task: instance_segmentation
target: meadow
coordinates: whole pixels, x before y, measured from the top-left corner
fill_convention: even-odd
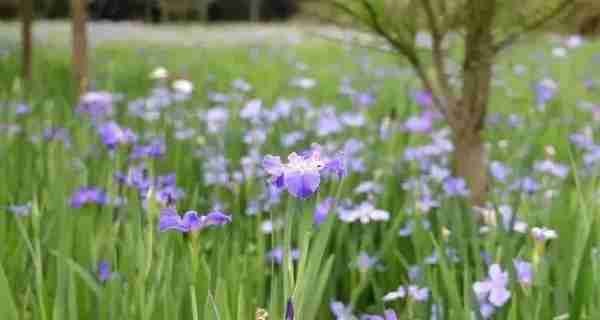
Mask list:
[[[93,76],[88,94],[76,100],[71,76],[69,48],[50,41],[35,51],[35,81],[28,99],[22,99],[24,86],[17,81],[20,70],[19,51],[9,38],[0,51],[0,319],[74,320],[79,319],[261,319],[289,319],[292,305],[295,319],[438,319],[600,319],[600,238],[598,185],[600,98],[600,44],[542,34],[504,54],[495,69],[493,93],[486,131],[492,181],[487,208],[471,208],[466,200],[469,191],[450,173],[449,158],[452,149],[447,128],[439,118],[422,116],[433,110],[411,69],[392,54],[319,39],[229,43],[213,46],[114,41],[96,43],[91,50]]]

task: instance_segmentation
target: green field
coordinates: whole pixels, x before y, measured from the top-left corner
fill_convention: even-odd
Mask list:
[[[70,53],[62,41],[45,41],[35,52],[35,80],[29,100],[23,101],[18,48],[10,36],[0,43],[0,301],[0,319],[221,319],[254,319],[258,307],[268,310],[271,319],[283,319],[287,300],[293,301],[297,320],[336,319],[330,308],[334,300],[350,306],[356,319],[394,309],[400,319],[481,319],[482,299],[475,295],[473,285],[486,279],[489,265],[498,264],[509,278],[500,286],[511,294],[502,306],[492,306],[494,319],[600,319],[600,230],[597,175],[600,145],[596,145],[600,118],[600,44],[587,42],[558,58],[551,52],[561,44],[548,35],[533,39],[505,53],[497,64],[487,131],[489,158],[511,169],[504,181],[497,177],[489,194],[489,211],[483,220],[461,197],[451,196],[444,188],[447,177],[434,173],[448,166],[448,151],[423,156],[425,146],[444,144],[444,124],[438,121],[427,134],[410,133],[402,128],[406,120],[422,111],[412,96],[421,86],[406,63],[391,54],[305,36],[299,41],[257,41],[208,46],[121,40],[97,42],[91,50],[92,90],[112,92],[114,113],[97,118],[78,111],[70,69]],[[342,150],[348,173],[342,178],[322,177],[318,191],[307,199],[298,199],[285,191],[273,196],[262,162],[265,154],[278,155],[285,162],[289,153],[310,149],[317,142],[332,157]],[[174,192],[178,213],[195,210],[202,215],[216,209],[231,215],[232,223],[191,232],[159,231],[159,217],[169,201],[160,194]],[[138,142],[108,147],[97,130],[110,120],[135,132]],[[350,222],[345,214],[359,214],[360,204],[369,204],[390,214],[386,221]],[[100,187],[108,198],[78,207],[71,198],[82,187]],[[387,303],[382,297],[404,285],[429,289],[426,302],[410,295]],[[536,85],[550,77],[559,85],[543,109],[536,102]],[[164,154],[134,156],[136,148],[156,140],[164,141]],[[314,224],[315,207],[330,196],[336,201],[322,224]],[[183,77],[194,84],[193,94],[175,97],[172,82]],[[555,229],[558,238],[542,242],[529,234],[533,226]],[[128,185],[132,170],[143,166],[148,188]],[[515,258],[531,263],[532,278],[527,283],[513,266]],[[538,164],[544,160],[569,167],[565,177]],[[163,188],[157,177],[175,173],[177,190]],[[151,72],[162,65],[171,74],[168,80],[151,79]],[[223,123],[216,122],[206,111],[218,109],[229,111]],[[440,204],[428,211],[422,208],[425,194]],[[99,263],[109,262],[111,274],[100,277]],[[511,230],[516,221],[529,224],[526,233]],[[257,116],[248,106],[256,98],[263,102]],[[298,79],[315,80],[309,89],[296,85]],[[129,175],[124,184],[114,177],[119,171]],[[574,133],[591,141],[574,143]],[[299,259],[292,259],[289,248],[297,248]],[[291,112],[274,112],[287,103]],[[357,102],[362,93],[374,100]],[[527,176],[536,182],[535,188],[528,185]],[[502,214],[512,209],[512,220]],[[275,247],[283,250],[277,261]],[[21,101],[31,108],[18,108]]]

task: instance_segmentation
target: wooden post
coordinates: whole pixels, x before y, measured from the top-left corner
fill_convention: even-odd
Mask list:
[[[72,28],[72,55],[73,73],[76,85],[77,85],[77,92],[79,96],[83,95],[87,90],[88,78],[88,67],[87,44],[87,38],[86,25],[87,13],[86,0],[71,0]]]
[[[32,0],[21,0],[22,34],[21,32],[22,40],[22,79],[24,87],[24,91],[25,95],[28,95],[31,88],[32,76],[32,53],[33,49],[32,40],[32,31],[33,9],[33,5]]]

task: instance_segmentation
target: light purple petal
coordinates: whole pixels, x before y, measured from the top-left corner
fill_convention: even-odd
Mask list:
[[[182,227],[182,231],[186,232],[199,230],[205,226],[205,221],[204,217],[199,217],[196,211],[189,211],[187,212],[186,212],[182,220],[181,227]]]
[[[398,320],[398,318],[394,310],[388,309],[389,310],[385,310],[384,315],[384,320]]]
[[[502,306],[510,299],[511,293],[506,289],[502,287],[496,287],[492,289],[488,298],[491,304],[497,307],[501,307]]]
[[[318,172],[304,172],[304,173],[295,171],[297,172],[290,172],[285,174],[284,179],[285,186],[286,186],[289,193],[298,198],[304,199],[309,197],[315,193],[319,186],[320,182],[320,176]]]

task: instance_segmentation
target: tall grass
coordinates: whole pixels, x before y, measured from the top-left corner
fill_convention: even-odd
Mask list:
[[[218,204],[234,217],[231,225],[189,234],[157,231],[158,207],[144,204],[133,190],[121,191],[113,176],[130,164],[126,148],[111,152],[102,145],[90,120],[74,112],[76,102],[70,75],[68,52],[58,47],[38,50],[35,57],[36,83],[27,103],[33,108],[31,114],[15,115],[8,103],[1,109],[0,124],[17,124],[22,131],[12,134],[0,130],[0,296],[0,319],[253,319],[257,308],[267,308],[272,319],[283,319],[287,299],[293,299],[297,319],[333,319],[328,305],[336,299],[352,305],[356,313],[381,313],[387,308],[395,309],[402,319],[479,319],[479,307],[471,285],[485,278],[489,263],[498,263],[509,272],[511,297],[505,306],[497,309],[494,319],[600,319],[600,270],[598,210],[596,171],[583,166],[580,152],[567,140],[570,133],[590,125],[596,137],[598,133],[587,112],[575,108],[580,100],[599,101],[598,92],[585,90],[581,81],[586,77],[597,78],[590,60],[600,47],[588,43],[563,59],[551,58],[549,44],[543,40],[514,50],[499,65],[492,106],[492,112],[521,115],[524,125],[514,128],[501,123],[489,127],[490,158],[510,164],[516,177],[537,174],[531,171],[533,162],[544,158],[544,146],[551,145],[556,149],[555,159],[570,166],[569,176],[563,181],[540,175],[544,189],[555,189],[556,195],[548,200],[543,191],[529,195],[497,184],[490,194],[491,206],[508,205],[530,226],[545,226],[557,230],[558,238],[546,244],[543,252],[531,237],[501,228],[501,222],[482,235],[480,221],[461,199],[443,199],[441,206],[424,215],[417,214],[415,192],[401,185],[421,173],[418,165],[401,159],[408,147],[426,143],[431,138],[398,131],[383,140],[377,133],[383,120],[398,123],[417,110],[410,96],[419,83],[392,56],[318,42],[296,46],[266,46],[231,48],[173,48],[111,44],[93,50],[94,89],[124,94],[114,119],[140,134],[162,134],[166,137],[167,153],[162,159],[144,160],[152,177],[172,172],[187,195],[176,204],[180,212],[190,209],[206,212]],[[317,196],[303,201],[287,195],[267,212],[247,216],[250,203],[258,197],[267,179],[257,174],[229,187],[207,185],[203,177],[210,154],[197,155],[197,150],[211,145],[229,160],[229,173],[241,169],[240,160],[250,150],[242,138],[253,126],[239,116],[239,111],[250,98],[260,98],[268,108],[280,98],[305,97],[316,108],[332,103],[339,110],[352,110],[352,100],[338,92],[344,78],[351,79],[354,89],[376,93],[376,103],[364,112],[369,124],[327,137],[319,137],[310,129],[315,124],[301,117],[267,128],[268,136],[260,152],[285,156],[309,146],[311,142],[340,144],[352,137],[368,144],[361,154],[367,170],[330,182],[323,182]],[[127,101],[147,95],[155,83],[147,75],[160,64],[177,77],[189,78],[196,86],[191,100],[166,108],[157,121],[147,122],[126,113]],[[315,205],[328,196],[360,202],[366,197],[352,192],[360,182],[369,180],[379,183],[383,191],[372,195],[372,204],[391,213],[389,222],[365,224],[344,224],[333,213],[319,227],[312,224]],[[215,105],[206,98],[209,91],[232,93],[231,82],[242,77],[254,87],[239,102],[228,103],[231,118],[222,136],[205,132],[197,113]],[[118,209],[122,220],[113,221],[114,207],[90,205],[76,210],[68,204],[72,193],[82,186],[102,186],[112,197],[121,194],[128,202]],[[0,58],[0,101],[20,101],[18,51]],[[419,265],[422,274],[416,284],[430,289],[430,298],[425,304],[406,299],[384,304],[382,296],[409,282],[409,270]],[[531,83],[551,75],[560,85],[560,93],[544,112],[535,111]],[[515,258],[536,262],[531,286],[520,286],[512,264]],[[268,262],[268,250],[278,246],[299,248],[298,262],[286,254],[281,265]],[[43,140],[43,129],[60,126],[69,129],[72,144]],[[307,138],[291,149],[281,146],[281,135],[297,129],[306,129]],[[317,87],[307,91],[289,86],[290,77],[301,75],[317,79]],[[378,258],[380,267],[356,268],[356,259],[363,250]],[[175,139],[177,122],[198,130],[192,139]],[[271,234],[261,233],[261,223],[271,219],[284,221],[284,227]],[[98,262],[110,261],[113,275],[107,282],[98,280]],[[10,214],[7,206],[31,202],[30,216]],[[399,230],[414,219],[415,228],[409,237],[399,237]],[[516,63],[528,66],[525,74],[517,77],[511,70]],[[432,253],[437,253],[437,263],[425,263]],[[500,140],[508,140],[507,148],[497,147]],[[458,260],[446,254],[450,248]],[[432,228],[421,227],[426,219]],[[534,52],[546,53],[541,59]]]

